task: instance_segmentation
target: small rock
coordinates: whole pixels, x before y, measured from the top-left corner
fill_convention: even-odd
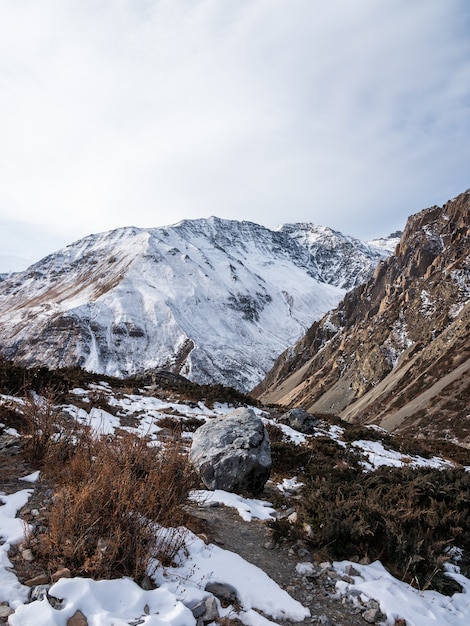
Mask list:
[[[312,562],[312,557],[310,551],[306,548],[300,548],[297,552],[298,557],[304,561]]]
[[[342,577],[342,581],[346,583],[351,585],[355,583],[354,578],[346,575]]]
[[[21,554],[24,561],[31,562],[34,560],[34,557],[32,553],[32,550],[28,548],[24,549],[23,549]]]
[[[371,562],[369,557],[366,556],[364,557],[358,561],[359,564],[364,565],[369,565]]]
[[[359,573],[354,566],[350,565],[347,565],[345,568],[345,573],[346,575],[351,577],[353,576],[357,576],[361,575]]]
[[[232,604],[238,601],[238,594],[236,589],[232,586],[228,584],[215,582],[213,583],[208,583],[204,590],[212,594],[219,599],[222,603]]]
[[[219,616],[216,599],[212,596],[209,596],[204,603],[206,608],[205,613],[202,618],[205,623],[210,623],[217,619]]]
[[[149,591],[155,589],[155,585],[151,579],[148,575],[145,575],[142,579],[140,585],[140,587],[144,590]]]
[[[8,617],[14,613],[13,609],[10,608],[8,604],[1,604],[0,607],[0,618],[6,618]]]
[[[33,602],[37,600],[41,601],[47,599],[49,588],[50,590],[51,585],[47,584],[42,584],[31,588],[31,591],[29,597],[30,602]]]
[[[288,519],[291,514],[295,513],[295,509],[291,507],[283,511],[278,511],[276,514],[276,519],[279,521],[286,519]]]
[[[193,605],[187,605],[188,607],[191,611],[195,619],[197,620],[203,616],[205,614],[206,610],[205,601],[200,601]]]
[[[381,615],[380,611],[378,609],[372,608],[371,609],[367,609],[363,614],[362,612],[362,617],[365,621],[369,623],[374,624],[380,619]]]
[[[295,511],[289,515],[287,519],[292,524],[294,524],[298,522],[298,513]]]
[[[31,515],[34,517],[38,517],[40,514],[39,510],[37,509],[32,509],[31,511]]]
[[[51,579],[53,583],[57,582],[59,579],[64,578],[71,578],[71,573],[69,569],[67,568],[62,568],[58,570],[53,574],[52,573]]]
[[[49,581],[48,575],[46,574],[40,574],[30,579],[25,581],[24,584],[25,585],[29,587],[35,587],[39,585],[47,585]]]
[[[374,609],[378,610],[380,609],[380,605],[376,600],[372,599],[370,599],[367,603],[366,608],[369,609]]]
[[[66,621],[66,626],[88,626],[88,622],[86,616],[79,610],[78,610]]]
[[[314,537],[314,533],[312,528],[309,524],[305,523],[303,525],[303,529],[307,537],[311,539]]]
[[[264,544],[264,548],[268,550],[272,550],[275,548],[275,544],[273,540],[269,540]]]

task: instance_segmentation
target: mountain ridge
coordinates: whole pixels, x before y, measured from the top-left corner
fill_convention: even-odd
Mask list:
[[[254,386],[269,370],[276,356],[302,335],[311,323],[337,304],[345,290],[323,278],[310,251],[284,232],[273,231],[257,224],[211,217],[179,222],[175,225],[151,229],[127,227],[86,237],[46,257],[23,272],[10,276],[0,284],[0,312],[1,350],[4,356],[29,365],[44,363],[52,367],[76,365],[104,374],[126,376],[146,369],[164,368],[201,383],[211,382],[228,384],[244,391]]]

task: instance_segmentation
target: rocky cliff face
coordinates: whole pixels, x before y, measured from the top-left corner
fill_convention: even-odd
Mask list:
[[[470,190],[440,207],[432,207],[410,217],[395,254],[379,263],[372,279],[347,294],[338,307],[312,326],[301,340],[282,354],[267,377],[255,390],[255,395],[266,401],[301,406],[310,410],[335,413],[351,421],[373,422],[390,429],[434,429],[442,435],[455,432],[461,440],[470,440],[470,334],[470,243],[469,224]]]

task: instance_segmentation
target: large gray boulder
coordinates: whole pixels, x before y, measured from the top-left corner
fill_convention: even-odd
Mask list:
[[[261,419],[257,417],[252,409],[240,408],[225,416],[211,420],[195,431],[190,453],[190,459],[193,466],[207,488],[212,490],[219,489],[231,492],[247,492],[255,495],[261,492],[269,477],[271,466],[271,451],[268,433]]]

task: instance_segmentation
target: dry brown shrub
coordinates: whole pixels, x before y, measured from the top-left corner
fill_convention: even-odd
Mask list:
[[[162,562],[169,562],[182,546],[183,538],[180,530],[168,531],[166,527],[176,528],[185,522],[183,506],[194,480],[186,455],[180,444],[157,448],[151,447],[140,437],[126,433],[119,437],[95,439],[84,431],[76,445],[74,454],[68,461],[58,477],[60,485],[56,492],[50,513],[47,533],[41,536],[35,550],[40,558],[47,559],[49,569],[61,566],[69,567],[74,574],[83,574],[97,578],[111,578],[126,575],[138,580],[145,575],[151,560],[155,558]]]
[[[32,463],[41,464],[49,453],[51,448],[57,439],[57,435],[60,430],[59,417],[59,410],[54,402],[54,393],[50,390],[46,390],[41,396],[32,391],[25,392],[24,403],[21,409],[24,425],[23,431],[24,435],[24,451],[27,457]]]

